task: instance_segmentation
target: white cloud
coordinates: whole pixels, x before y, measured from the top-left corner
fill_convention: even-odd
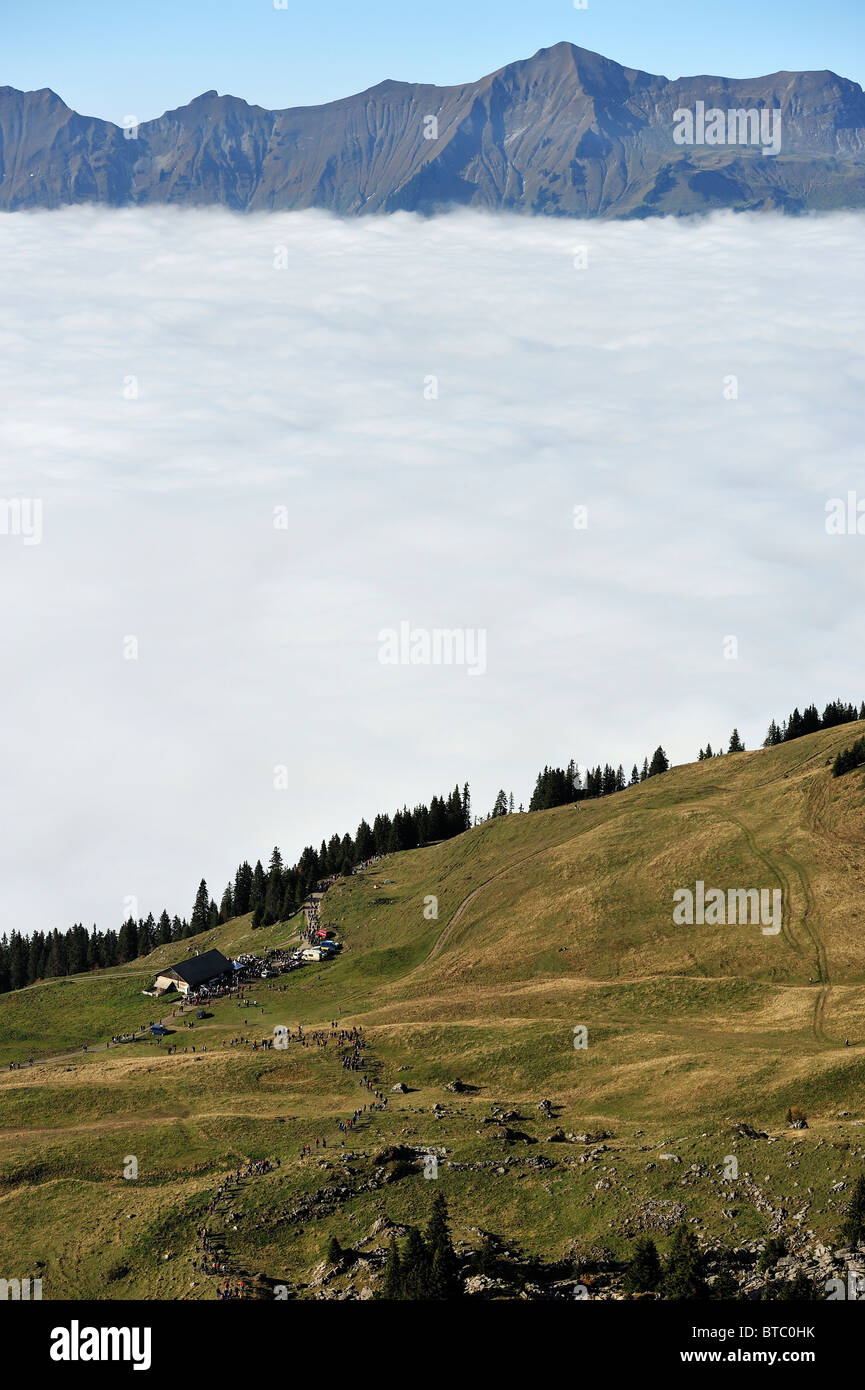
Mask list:
[[[737,724],[751,745],[795,702],[864,696],[859,588],[865,538],[824,535],[825,500],[864,487],[861,386],[865,370],[863,217],[741,217],[607,224],[462,214],[426,221],[407,216],[344,222],[316,212],[244,218],[216,212],[74,210],[7,216],[0,223],[2,496],[43,498],[43,544],[0,534],[3,807],[0,832],[5,928],[119,923],[126,894],[148,908],[187,912],[202,873],[217,897],[239,857],[264,855],[275,841],[292,858],[306,842],[470,778],[478,811],[488,809],[500,784],[527,803],[536,770],[547,761],[639,761],[659,741],[681,762]],[[377,633],[400,624],[488,630],[487,674],[474,679],[464,669],[382,666]],[[272,790],[276,764],[290,766],[290,791]],[[739,636],[740,661],[722,659],[725,635]],[[589,507],[588,530],[573,529],[574,505]],[[139,638],[139,660],[122,659],[126,635]],[[289,531],[272,527],[277,506],[288,508]],[[574,247],[585,244],[589,268],[574,269]],[[728,375],[738,377],[738,400],[722,396]],[[435,376],[439,398],[424,399],[425,379]],[[286,249],[287,269],[273,267],[276,246]]]

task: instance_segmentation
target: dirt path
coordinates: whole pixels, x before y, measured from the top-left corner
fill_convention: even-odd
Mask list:
[[[103,1038],[100,1042],[93,1045],[88,1044],[86,1052],[80,1047],[68,1052],[47,1057],[34,1058],[33,1066],[21,1066],[20,1071],[25,1072],[39,1066],[52,1065],[61,1062],[76,1060],[80,1061],[84,1057],[99,1056],[113,1053],[131,1044],[113,1044],[106,1048],[107,1039]],[[181,1015],[174,1019],[170,1014],[156,1022],[168,1028],[176,1026]],[[146,1041],[149,1035],[147,1029],[143,1034],[137,1030],[131,1036],[134,1041]],[[188,1012],[199,1006],[189,1005]],[[7,1069],[5,1068],[1,1074],[5,1074]]]
[[[728,812],[719,814],[719,818],[737,826],[742,833],[749,850],[766,868],[769,873],[780,881],[782,894],[782,935],[789,946],[798,956],[804,953],[792,929],[790,920],[792,915],[790,887],[789,879],[767,852],[762,851],[757,844],[751,829],[738,817]]]
[[[459,904],[443,930],[440,934],[423,964],[432,960],[440,954],[454,930],[458,925],[470,903],[490,884],[506,877],[517,868],[547,852],[549,847],[545,847],[522,859],[514,862],[504,869],[484,880],[473,889]]]

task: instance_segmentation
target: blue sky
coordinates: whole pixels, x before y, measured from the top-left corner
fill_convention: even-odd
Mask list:
[[[130,115],[144,121],[213,87],[270,108],[320,103],[367,88],[388,77],[445,84],[469,80],[562,39],[584,45],[625,64],[672,77],[708,73],[745,77],[783,69],[828,68],[862,83],[865,78],[865,0],[726,0],[710,6],[695,0],[590,0],[583,11],[570,0],[436,0],[431,5],[401,0],[282,0],[286,8],[276,9],[273,0],[147,0],[142,6],[108,0],[0,0],[0,84],[27,89],[49,86],[78,111],[119,121]]]

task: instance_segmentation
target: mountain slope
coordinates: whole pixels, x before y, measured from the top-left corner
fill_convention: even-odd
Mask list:
[[[72,203],[218,205],[245,211],[323,207],[345,215],[406,210],[428,213],[459,205],[583,216],[639,216],[700,211],[719,206],[803,210],[865,206],[865,97],[859,86],[830,72],[778,73],[758,78],[689,77],[673,80],[628,68],[569,43],[560,43],[474,82],[446,87],[386,81],[363,93],[321,106],[270,111],[212,91],[131,131],[74,113],[50,90],[27,93],[0,87],[0,209],[55,208]],[[776,108],[782,112],[782,152],[773,158],[746,146],[680,146],[673,142],[674,111],[695,108],[698,101],[723,109]],[[436,138],[427,138],[429,116],[438,122]]]
[[[104,1038],[149,1016],[155,1005],[137,994],[180,950],[171,947],[102,975],[46,982],[0,999],[0,1058],[61,1054],[57,1061],[0,1075],[0,1257],[12,1271],[45,1273],[46,1297],[214,1297],[201,1272],[194,1231],[224,1172],[251,1157],[280,1157],[280,1169],[238,1193],[228,1241],[232,1267],[291,1284],[297,1297],[324,1296],[309,1284],[330,1235],[353,1249],[381,1246],[382,1223],[425,1221],[432,1188],[415,1165],[388,1168],[385,1146],[435,1150],[457,1237],[475,1245],[480,1227],[519,1241],[544,1260],[558,1260],[577,1243],[627,1253],[635,1234],[686,1216],[704,1241],[763,1238],[768,1231],[833,1240],[851,1175],[865,1163],[865,931],[865,768],[835,780],[829,767],[836,752],[865,733],[865,723],[830,729],[771,748],[683,766],[603,800],[491,821],[443,844],[390,857],[327,891],[321,918],[337,925],[345,948],[340,958],[254,987],[248,1010],[220,999],[190,1033],[173,1021],[174,1055],[150,1041],[105,1051]],[[779,887],[783,897],[783,930],[765,937],[757,925],[679,926],[672,921],[673,893],[699,880],[719,888]],[[264,1038],[280,1023],[307,1033],[334,1020],[364,1028],[364,1067],[389,1104],[362,1115],[349,1135],[338,1128],[368,1097],[331,1046],[255,1051],[236,1037]],[[198,949],[259,950],[293,936],[297,922],[254,931],[245,917],[195,939]],[[337,1296],[357,1297],[385,1256],[380,1252]],[[783,1118],[790,1105],[807,1110],[809,1130],[789,1132]],[[140,1159],[140,1181],[124,1182],[119,1155]],[[739,1152],[743,1171],[739,1185],[725,1181],[723,1164]],[[301,1159],[300,1148],[323,1135],[328,1153]],[[594,1148],[572,1137],[603,1129],[607,1138]],[[90,1051],[71,1058],[62,1051],[87,1040]]]

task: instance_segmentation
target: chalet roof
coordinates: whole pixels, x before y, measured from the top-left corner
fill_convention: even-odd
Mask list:
[[[209,981],[231,968],[231,963],[220,951],[213,949],[173,966],[167,971],[159,972],[162,974],[179,976],[186,984],[193,988]]]

